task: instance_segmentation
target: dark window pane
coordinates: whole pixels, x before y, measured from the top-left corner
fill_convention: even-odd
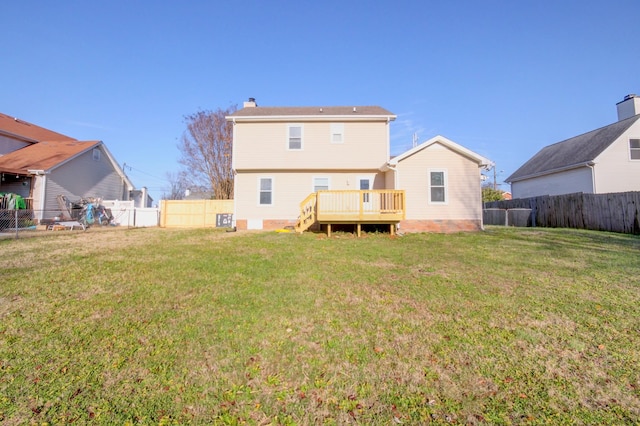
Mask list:
[[[443,186],[444,184],[444,172],[431,172],[431,185],[434,186]]]
[[[442,187],[435,187],[431,188],[431,201],[434,202],[444,202],[445,200],[445,189]]]
[[[267,205],[271,204],[271,192],[261,192],[260,195],[260,204],[267,204]]]

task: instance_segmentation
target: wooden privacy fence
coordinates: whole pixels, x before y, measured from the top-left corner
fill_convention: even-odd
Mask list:
[[[226,215],[225,218],[230,217],[234,210],[234,200],[162,200],[160,204],[161,214],[160,225],[162,227],[196,228],[209,227],[216,227],[217,223],[218,215]],[[229,222],[225,220],[225,226],[230,226]]]
[[[634,234],[640,234],[640,192],[634,192],[599,194],[577,193],[553,196],[543,196],[528,198],[490,202],[485,203],[485,208],[494,208],[505,209],[524,208],[531,209],[531,226],[573,228],[605,231]]]

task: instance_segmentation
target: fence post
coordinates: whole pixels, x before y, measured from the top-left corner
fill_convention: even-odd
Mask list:
[[[14,210],[15,214],[15,230],[16,234],[15,238],[18,239],[19,235],[18,228],[18,210],[17,208]]]

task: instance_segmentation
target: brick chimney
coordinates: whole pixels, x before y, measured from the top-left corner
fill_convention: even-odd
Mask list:
[[[249,108],[256,107],[257,105],[255,99],[256,98],[249,98],[248,101],[245,101],[243,106],[245,107],[243,108]]]
[[[616,103],[617,108],[618,120],[619,121],[632,117],[635,115],[640,114],[640,96],[633,94],[629,94],[624,97],[623,101]]]

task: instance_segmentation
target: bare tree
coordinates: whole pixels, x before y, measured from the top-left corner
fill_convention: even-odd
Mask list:
[[[213,191],[214,199],[233,199],[232,150],[232,124],[226,121],[225,116],[237,111],[237,106],[233,105],[226,109],[218,109],[214,111],[201,111],[184,117],[187,127],[178,146],[181,153],[180,163],[184,166],[184,170],[188,184],[192,187],[208,188]]]
[[[166,175],[166,179],[170,185],[169,193],[165,192],[162,195],[162,199],[167,200],[180,200],[184,198],[187,187],[187,184],[184,172],[181,172],[176,174],[168,172]]]

